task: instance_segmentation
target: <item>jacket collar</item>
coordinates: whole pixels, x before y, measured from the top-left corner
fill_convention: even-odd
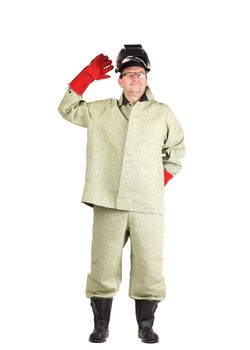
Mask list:
[[[147,86],[145,91],[140,100],[140,102],[149,101],[154,101],[154,97],[149,87]],[[119,108],[120,106],[125,104],[129,102],[128,101],[124,94],[125,93],[122,93],[119,100],[118,99],[118,104]]]

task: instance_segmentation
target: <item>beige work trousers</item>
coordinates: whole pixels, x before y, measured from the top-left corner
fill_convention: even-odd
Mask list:
[[[117,292],[121,283],[122,267],[122,251],[129,237],[130,238],[131,246],[130,254],[131,258],[131,268],[130,273],[129,296],[133,299],[140,299],[163,300],[165,297],[165,284],[162,272],[163,254],[164,216],[157,214],[151,214],[107,208],[94,205],[93,233],[91,254],[91,270],[87,277],[86,294],[87,298],[94,297],[102,297],[109,298],[114,296]]]

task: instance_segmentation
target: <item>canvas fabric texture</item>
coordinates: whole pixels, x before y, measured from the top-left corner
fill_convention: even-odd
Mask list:
[[[65,119],[80,126],[87,128],[88,136],[86,155],[87,159],[84,190],[81,201],[90,206],[96,205],[111,208],[153,214],[164,214],[164,167],[171,175],[175,175],[182,169],[180,160],[184,155],[185,151],[183,130],[180,124],[167,104],[156,102],[148,86],[145,92],[148,100],[136,103],[126,115],[122,114],[121,100],[113,99],[101,100],[87,103],[81,96],[68,89],[59,106],[59,111]]]
[[[164,221],[164,216],[157,214],[151,214],[113,209],[94,205],[93,236],[92,240],[91,261],[91,270],[87,277],[86,294],[87,298],[96,297],[102,297],[109,298],[114,296],[119,289],[122,278],[122,256],[123,248],[127,242],[130,241],[131,257],[131,267],[129,289],[129,296],[133,299],[140,299],[163,300],[165,297],[165,284],[164,277],[162,273],[163,263]]]

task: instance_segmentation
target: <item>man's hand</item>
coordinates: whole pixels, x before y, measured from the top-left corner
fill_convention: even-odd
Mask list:
[[[111,77],[105,73],[107,73],[113,69],[112,61],[108,58],[108,56],[101,54],[100,54],[94,58],[87,67],[84,68],[74,79],[69,85],[72,90],[76,93],[80,95],[82,95],[84,91],[85,91],[89,84],[95,80],[99,80],[109,78]]]
[[[87,73],[95,80],[99,80],[109,78],[111,76],[106,74],[114,68],[111,61],[108,56],[101,54],[100,54],[94,58],[91,62],[89,66],[88,66],[84,69],[86,73]]]

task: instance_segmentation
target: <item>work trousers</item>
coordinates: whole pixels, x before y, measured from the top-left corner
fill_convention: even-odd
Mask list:
[[[107,208],[94,205],[93,233],[91,255],[91,270],[87,277],[86,294],[87,298],[96,297],[111,298],[117,293],[121,282],[122,268],[122,254],[123,248],[130,237],[131,247],[130,253],[131,261],[129,291],[129,296],[133,299],[139,299],[162,300],[165,298],[165,284],[162,272],[163,258],[164,216],[159,214],[151,214]]]

